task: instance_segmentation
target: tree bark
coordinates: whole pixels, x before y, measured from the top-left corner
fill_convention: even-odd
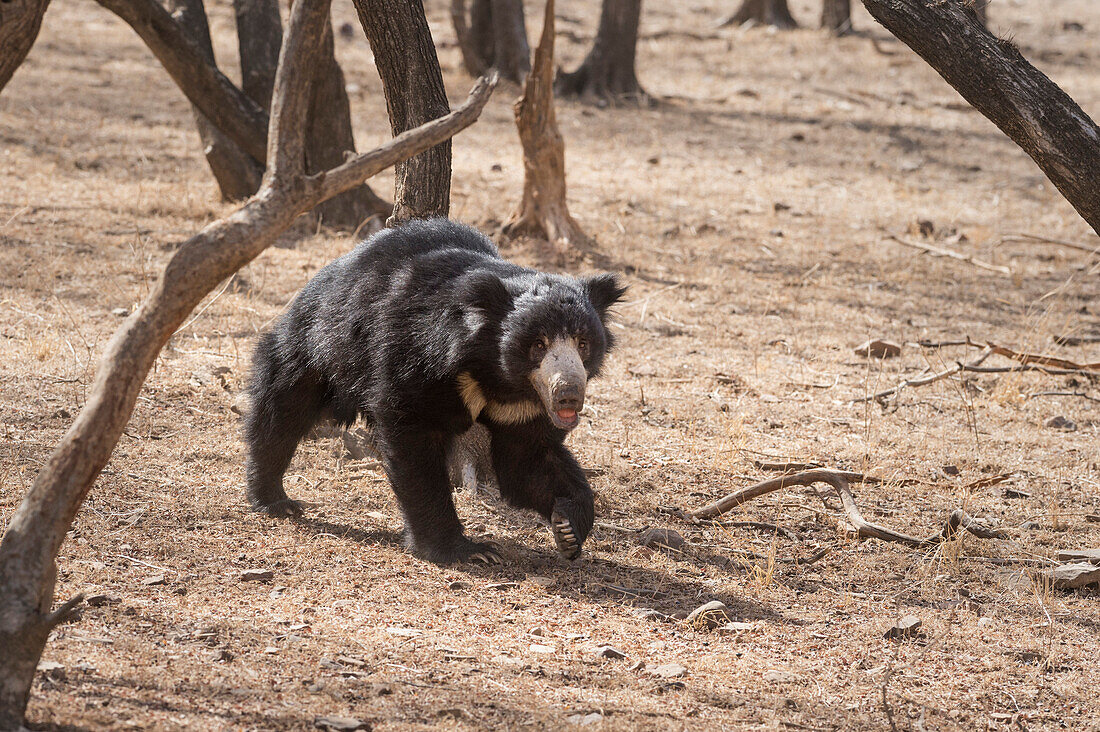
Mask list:
[[[375,57],[375,63],[382,82],[393,133],[399,133],[447,113],[449,107],[441,71],[421,0],[354,0],[358,15]],[[393,212],[387,222],[388,227],[410,219],[448,215],[451,169],[451,145],[447,141],[397,166],[395,177],[395,198]]]
[[[296,3],[278,69],[270,131],[269,171],[258,193],[233,214],[211,224],[178,248],[148,298],[127,318],[108,343],[83,409],[46,463],[10,521],[0,544],[0,730],[20,729],[34,672],[50,629],[69,616],[79,597],[50,614],[56,572],[55,557],[79,508],[125,427],[144,381],[161,348],[205,295],[260,253],[302,213],[333,196],[353,188],[368,177],[446,139],[475,121],[490,95],[496,79],[480,79],[468,99],[455,112],[400,136],[327,172],[307,177],[304,171],[304,123],[310,99],[308,91],[328,16],[329,0]]]
[[[350,106],[344,75],[334,56],[334,39],[330,20],[326,27],[314,72],[305,143],[306,172],[311,174],[336,167],[344,162],[347,156],[355,152]],[[368,220],[377,220],[376,228],[380,228],[392,211],[393,205],[375,194],[368,185],[364,184],[320,204],[315,211],[321,224],[342,231],[355,232]]]
[[[847,35],[852,32],[851,11],[851,0],[823,0],[821,23],[821,28],[832,32],[838,36]]]
[[[257,191],[263,172],[262,167],[220,131],[198,109],[193,107],[193,113],[205,156],[221,192],[223,200],[230,201],[244,200]],[[166,6],[176,21],[195,43],[207,62],[216,66],[216,62],[203,0],[167,0]]]
[[[268,114],[238,88],[214,66],[206,61],[202,52],[161,5],[153,0],[96,0],[104,7],[119,16],[135,30],[190,101],[222,132],[260,164],[266,160]]]
[[[539,235],[560,246],[583,244],[589,240],[570,214],[567,206],[563,140],[556,122],[553,95],[554,73],[553,57],[554,41],[554,0],[547,0],[542,33],[535,55],[533,67],[527,78],[523,95],[516,103],[514,109],[517,126],[523,149],[525,174],[523,196],[519,207],[504,225],[504,232],[511,236],[527,234]]]
[[[504,79],[521,85],[530,69],[530,50],[527,39],[523,4],[521,0],[473,0],[468,21],[464,0],[453,0],[451,8],[452,18],[464,64],[469,73],[475,76],[495,67]]]
[[[1096,233],[1100,232],[1100,128],[1067,94],[1041,72],[1027,62],[1011,42],[994,37],[982,24],[972,10],[962,3],[933,0],[861,0],[873,17],[926,61],[973,106],[1032,157],[1034,161]]]
[[[233,0],[237,30],[239,54],[242,77],[242,91],[263,110],[270,110],[271,100],[282,39],[282,26],[278,0]]]
[[[742,5],[735,13],[722,22],[722,26],[739,25],[750,23],[772,26],[783,29],[793,29],[799,27],[791,14],[786,0],[743,0]]]
[[[554,90],[562,97],[575,97],[602,105],[646,102],[650,99],[638,82],[636,74],[636,48],[642,0],[604,0],[597,33],[592,47],[579,68],[573,72],[559,74]]]
[[[43,18],[50,0],[0,0],[0,92],[4,88],[15,72],[23,62],[38,36]]]

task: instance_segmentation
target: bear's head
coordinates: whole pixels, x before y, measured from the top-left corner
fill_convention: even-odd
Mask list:
[[[615,274],[602,274],[580,279],[557,275],[539,274],[506,282],[491,274],[479,273],[474,280],[466,283],[466,302],[476,310],[477,325],[499,324],[499,329],[493,327],[499,369],[510,391],[539,401],[553,424],[560,429],[571,430],[578,424],[588,380],[597,376],[614,339],[607,326],[609,308],[621,299],[626,290]]]

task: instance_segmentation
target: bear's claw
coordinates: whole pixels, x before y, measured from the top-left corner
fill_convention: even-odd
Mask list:
[[[304,512],[300,503],[294,500],[288,498],[265,504],[253,504],[252,510],[276,518],[298,518],[302,516]]]
[[[568,559],[574,559],[580,554],[581,546],[576,537],[575,532],[569,519],[555,511],[551,517],[550,526],[559,554]]]

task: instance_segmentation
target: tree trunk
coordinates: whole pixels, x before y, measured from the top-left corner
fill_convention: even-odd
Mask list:
[[[441,71],[421,0],[354,0],[358,15],[375,57],[375,63],[382,81],[393,133],[399,133],[447,113],[449,107]],[[394,210],[386,226],[412,219],[448,215],[451,169],[451,145],[447,141],[398,165],[396,169]]]
[[[452,18],[466,70],[472,75],[480,75],[490,68],[496,68],[503,78],[521,85],[530,69],[530,50],[527,39],[523,4],[521,0],[472,0],[469,22],[466,17],[464,0],[452,0]]]
[[[222,132],[261,164],[266,160],[268,115],[266,111],[240,90],[214,66],[207,62],[195,42],[184,32],[167,11],[154,0],[97,0],[99,4],[120,17],[135,30],[190,101]]]
[[[193,113],[205,156],[219,187],[223,200],[230,201],[244,200],[257,191],[263,172],[262,167],[213,125],[198,109],[193,107]],[[194,42],[197,48],[210,64],[216,65],[205,8],[202,0],[167,0],[166,5],[175,20]]]
[[[20,729],[34,673],[51,628],[68,617],[80,600],[79,596],[50,614],[56,574],[55,558],[75,516],[99,472],[106,463],[128,421],[142,385],[162,346],[208,292],[258,255],[300,214],[329,198],[358,185],[368,177],[450,137],[476,120],[493,89],[494,80],[480,80],[468,100],[454,113],[394,139],[323,174],[306,177],[304,169],[304,122],[310,101],[309,89],[329,12],[328,0],[296,3],[278,69],[270,131],[269,171],[258,193],[233,214],[211,224],[178,248],[149,296],[108,342],[84,407],[46,463],[13,516],[0,543],[0,730]]]
[[[823,0],[823,4],[821,20],[821,28],[832,31],[837,36],[847,35],[852,32],[851,11],[850,0]]]
[[[791,14],[786,0],[743,0],[741,7],[732,15],[722,22],[722,26],[739,25],[749,23],[772,26],[783,29],[793,29],[799,27]]]
[[[242,76],[242,91],[262,109],[269,111],[282,39],[282,27],[278,0],[233,0],[237,29],[239,53]]]
[[[941,2],[937,0],[861,0],[873,17],[926,61],[971,104],[1031,156],[1054,185],[1099,235],[1100,225],[1100,128],[1069,96],[1041,72],[1028,63],[1011,42],[996,38],[982,25],[973,10],[959,2]]]
[[[49,4],[49,0],[0,0],[0,92],[4,88],[14,73],[24,61],[39,33],[43,17]]]
[[[559,74],[554,90],[562,97],[575,97],[602,105],[645,102],[651,100],[638,83],[635,70],[636,48],[642,0],[604,0],[597,33],[592,47],[579,68],[573,72]]]
[[[553,94],[554,74],[553,56],[554,42],[554,0],[547,0],[543,27],[532,70],[527,78],[523,96],[516,102],[514,111],[524,156],[524,189],[521,204],[505,224],[504,232],[509,235],[536,234],[560,246],[583,244],[589,240],[570,214],[567,207],[563,140],[556,122]]]
[[[331,19],[326,28],[314,73],[305,142],[306,173],[315,173],[336,167],[344,162],[347,156],[356,152],[352,127],[350,105],[343,73],[335,58]],[[319,217],[321,224],[342,231],[355,232],[368,220],[378,220],[375,229],[379,229],[393,210],[393,205],[376,195],[368,185],[364,184],[320,204],[314,213]]]

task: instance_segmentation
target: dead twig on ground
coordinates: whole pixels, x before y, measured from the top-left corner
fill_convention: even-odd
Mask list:
[[[1040,392],[1034,392],[1027,395],[1028,399],[1047,396],[1062,397],[1074,397],[1083,399],[1094,402],[1100,402],[1100,399],[1083,392],[1051,391],[1042,391]]]
[[[1070,360],[1052,356],[1018,351],[990,342],[977,342],[967,338],[966,345],[977,348],[989,349],[993,353],[1019,362],[1026,365],[1037,365],[1054,367],[1070,371],[1095,371],[1100,372],[1100,362],[1094,362],[1081,364]]]
[[[745,488],[688,514],[692,519],[712,519],[754,498],[794,485],[810,486],[816,483],[828,483],[841,498],[845,515],[855,534],[861,538],[874,538],[920,548],[935,546],[952,539],[962,530],[984,539],[1004,539],[1008,536],[1002,531],[988,527],[974,519],[962,509],[951,511],[941,531],[924,538],[911,536],[868,521],[862,515],[849,488],[849,481],[854,475],[862,480],[862,474],[823,469],[818,469],[772,479]]]
[[[924,376],[906,380],[897,386],[871,395],[853,399],[853,403],[876,401],[896,396],[907,387],[917,387],[927,385],[951,376],[965,370],[969,370],[978,367],[993,353],[993,349],[986,349],[976,358],[968,363],[957,362],[945,370]]]
[[[1000,243],[1044,243],[1085,252],[1094,255],[1100,255],[1100,245],[1093,247],[1083,244],[1022,232],[1016,232],[1006,235],[1000,239]]]
[[[1004,266],[996,265],[977,259],[973,256],[956,251],[918,242],[913,242],[894,235],[887,235],[886,239],[911,248],[917,249],[936,257],[947,257],[970,264],[978,268],[1007,275],[1012,273],[1010,268]]]

